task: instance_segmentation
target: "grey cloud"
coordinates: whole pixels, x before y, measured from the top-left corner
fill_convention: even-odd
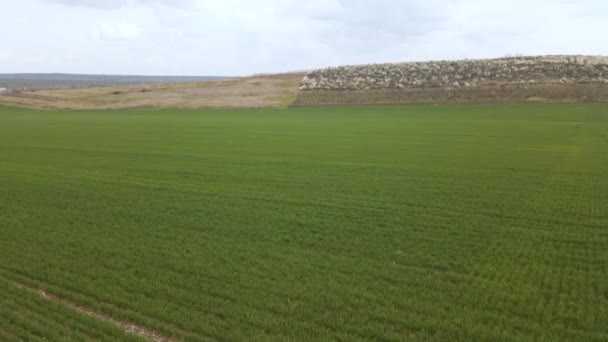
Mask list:
[[[4,3],[0,15],[0,29],[14,33],[0,37],[3,48],[0,54],[0,72],[55,71],[68,72],[164,74],[223,74],[232,75],[305,69],[341,64],[434,59],[493,57],[511,53],[531,54],[570,53],[608,54],[608,4],[603,0],[513,0],[507,1],[455,0],[206,0],[21,0]]]

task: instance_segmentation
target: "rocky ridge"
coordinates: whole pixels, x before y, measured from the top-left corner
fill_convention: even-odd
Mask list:
[[[588,83],[608,83],[608,56],[556,56],[513,57],[493,59],[418,62],[334,67],[313,71],[307,74],[300,83],[300,90],[358,90],[381,89],[424,88],[444,87],[453,88],[481,86],[485,84],[515,84],[560,83],[564,84],[581,82]]]

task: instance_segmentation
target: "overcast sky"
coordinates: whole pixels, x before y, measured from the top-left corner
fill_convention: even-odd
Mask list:
[[[27,72],[50,72],[161,75],[243,75],[255,73],[310,69],[332,65],[440,59],[492,57],[520,54],[608,54],[608,0],[602,0],[13,0],[0,0],[0,73]]]

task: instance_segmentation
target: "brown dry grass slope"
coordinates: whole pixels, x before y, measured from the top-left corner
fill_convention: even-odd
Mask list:
[[[45,90],[26,92],[0,96],[0,103],[46,109],[63,109],[67,110],[92,109],[151,108],[233,108],[286,107],[295,100],[298,90],[298,85],[304,75],[303,73],[288,73],[279,75],[250,77],[220,81],[132,86],[106,87],[62,90]]]
[[[359,105],[402,104],[498,104],[521,103],[608,103],[608,84],[600,83],[577,83],[565,84],[549,82],[531,85],[503,84],[485,84],[475,87],[448,87],[388,89],[350,90],[312,90],[299,92],[295,101],[290,105],[294,107],[339,106]]]

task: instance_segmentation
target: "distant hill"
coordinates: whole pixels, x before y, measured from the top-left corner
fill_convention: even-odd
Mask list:
[[[231,79],[231,77],[205,76],[148,76],[126,75],[98,75],[76,74],[64,74],[58,73],[48,74],[26,73],[19,73],[17,74],[0,74],[0,87],[11,89],[27,89],[32,90],[55,89],[85,88],[92,87],[102,87],[127,85],[150,84],[179,83],[214,81]]]

